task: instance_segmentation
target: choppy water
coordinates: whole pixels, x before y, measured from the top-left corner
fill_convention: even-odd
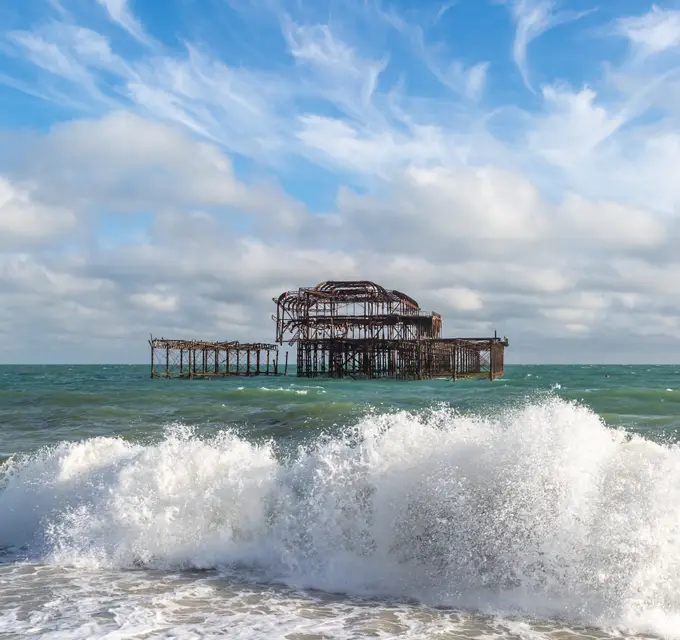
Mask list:
[[[149,381],[147,367],[0,367],[0,637],[88,638],[95,637],[389,638],[606,637],[616,634],[680,638],[680,422],[680,367],[508,367],[505,379],[495,381],[425,382],[302,381],[291,377],[200,381]]]

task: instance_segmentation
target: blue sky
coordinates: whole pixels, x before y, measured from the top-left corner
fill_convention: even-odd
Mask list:
[[[270,339],[271,297],[282,290],[334,278],[369,278],[412,294],[424,308],[442,311],[447,335],[498,331],[512,337],[514,362],[665,362],[679,359],[680,261],[676,255],[680,185],[674,173],[680,159],[680,2],[553,0],[460,0],[449,2],[230,0],[0,0],[0,287],[6,303],[0,314],[1,358],[9,362],[145,362],[147,333],[222,339]]]

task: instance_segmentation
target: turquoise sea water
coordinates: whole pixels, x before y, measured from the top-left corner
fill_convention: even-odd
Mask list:
[[[474,637],[601,636],[614,633],[680,637],[680,404],[680,366],[508,366],[504,378],[493,381],[353,381],[268,377],[203,380],[150,380],[148,366],[0,366],[0,637],[253,637]]]
[[[199,426],[202,433],[212,433],[228,426],[253,438],[273,437],[294,441],[312,438],[326,430],[353,424],[368,411],[423,410],[443,404],[468,412],[486,414],[550,394],[584,403],[610,424],[642,433],[654,440],[675,441],[680,433],[680,366],[509,366],[504,378],[491,382],[484,380],[451,382],[444,380],[415,382],[306,379],[289,376],[182,381],[150,379],[148,365],[132,366],[0,366],[0,457],[5,458],[13,453],[31,451],[43,445],[103,435],[116,435],[132,440],[154,439],[169,425],[177,423]]]

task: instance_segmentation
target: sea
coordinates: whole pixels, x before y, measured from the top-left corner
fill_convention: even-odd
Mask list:
[[[0,366],[0,638],[281,638],[286,640],[392,638],[572,640],[634,637],[679,638],[680,627],[680,366],[509,366],[498,380],[379,381],[302,379],[293,376],[192,380],[149,379],[148,366]]]

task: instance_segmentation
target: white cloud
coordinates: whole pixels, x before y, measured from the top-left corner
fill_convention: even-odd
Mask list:
[[[571,170],[575,169],[591,156],[593,150],[618,130],[625,123],[625,118],[619,113],[611,114],[605,106],[596,104],[597,94],[589,87],[576,92],[565,87],[547,86],[543,90],[547,115],[539,120],[529,133],[529,142],[535,150],[546,158],[550,163]]]
[[[450,156],[452,151],[446,148],[446,141],[441,139],[437,128],[427,127],[414,127],[410,133],[401,133],[389,128],[377,129],[355,126],[342,120],[314,115],[306,115],[299,118],[300,127],[296,134],[297,140],[303,144],[303,152],[309,154],[319,162],[329,164],[333,167],[361,174],[373,174],[387,176],[392,169],[412,163],[418,165],[427,165]]]
[[[481,310],[484,306],[483,300],[479,293],[463,287],[458,287],[454,288],[446,288],[437,290],[431,293],[433,298],[437,299],[448,307],[460,311],[474,311]]]
[[[199,212],[203,208],[229,208],[232,221],[253,218],[255,225],[264,213],[267,217],[266,230],[271,233],[295,230],[306,209],[274,185],[260,180],[247,187],[234,176],[231,158],[215,145],[191,138],[183,129],[144,119],[129,112],[114,111],[99,119],[85,119],[56,125],[49,134],[38,140],[15,139],[16,150],[5,162],[18,175],[28,174],[33,182],[35,194],[47,201],[67,203],[72,210],[103,209],[108,212],[136,213],[147,212],[158,214],[161,226],[177,221],[172,212],[182,212],[185,219],[190,215],[192,226],[211,221],[209,214]],[[65,217],[57,211],[53,216],[52,226]]]
[[[230,159],[211,144],[193,141],[185,132],[172,129],[162,124],[147,121],[127,112],[112,112],[101,119],[86,119],[59,125],[39,143],[40,153],[38,158],[28,160],[40,177],[40,187],[52,194],[69,190],[85,200],[103,199],[111,208],[134,211],[151,204],[172,203],[179,205],[242,205],[245,200],[242,186],[234,178]],[[32,156],[36,150],[29,146],[24,152]]]
[[[329,100],[345,109],[349,115],[361,118],[371,106],[371,101],[380,74],[388,63],[386,59],[376,61],[364,59],[348,45],[336,37],[328,25],[300,25],[288,19],[284,24],[284,32],[290,52],[297,62],[310,70],[311,74],[310,80],[315,84],[315,90],[326,96]]]
[[[266,160],[267,155],[282,150],[286,125],[279,114],[287,110],[288,90],[277,75],[230,67],[202,52],[194,46],[188,46],[186,57],[154,57],[136,65],[134,75],[125,79],[128,98],[147,115],[184,126],[193,132],[223,145],[229,150]]]
[[[172,313],[178,311],[179,307],[178,298],[175,296],[152,291],[141,293],[135,293],[130,295],[130,302],[134,305],[142,309],[160,313]]]
[[[448,12],[456,6],[457,1],[442,4],[432,19],[428,18],[429,11],[425,7],[420,14],[426,16],[420,20],[411,16],[407,18],[400,15],[393,9],[387,9],[379,5],[364,5],[364,9],[370,16],[400,33],[407,41],[417,57],[422,61],[431,74],[453,93],[472,101],[480,100],[485,91],[490,62],[482,61],[467,65],[459,59],[452,59],[441,51],[446,48],[441,41],[432,45],[428,40],[428,29],[437,25]]]
[[[72,57],[68,55],[54,42],[50,42],[37,33],[21,32],[10,32],[7,36],[8,40],[24,50],[28,59],[37,66],[54,74],[76,82],[89,83],[90,77],[85,67]]]
[[[147,45],[153,44],[153,40],[146,33],[140,20],[135,17],[130,9],[129,0],[96,0],[105,9],[108,14],[110,19],[119,25],[135,39],[141,43]]]
[[[513,45],[513,58],[527,87],[531,88],[527,58],[527,49],[530,43],[551,29],[559,25],[580,19],[592,11],[576,12],[558,11],[558,0],[501,0],[509,4],[516,27],[515,37]]]
[[[113,283],[109,280],[95,277],[78,275],[62,268],[51,267],[35,258],[25,254],[13,254],[5,257],[2,262],[0,273],[2,273],[4,286],[13,291],[31,295],[38,294],[42,296],[53,296],[58,299],[98,294],[110,294],[114,291]]]
[[[562,225],[561,232],[564,238],[580,246],[592,246],[601,251],[611,247],[627,249],[638,247],[657,247],[665,244],[670,234],[670,220],[665,216],[647,209],[634,208],[607,201],[595,202],[586,200],[582,197],[571,194],[566,197],[561,210]]]
[[[482,62],[474,65],[466,70],[461,63],[454,63],[453,69],[456,77],[462,78],[463,93],[468,97],[475,100],[480,98],[484,91],[486,85],[489,66],[489,62]]]
[[[639,16],[623,17],[616,22],[616,31],[629,40],[637,55],[643,58],[657,54],[680,46],[680,11],[676,10],[664,9],[657,5],[653,5],[651,11]]]
[[[0,249],[15,249],[41,243],[50,240],[71,230],[76,226],[77,219],[73,212],[66,208],[49,206],[34,200],[30,189],[13,184],[9,179],[0,175]]]
[[[32,31],[11,31],[5,35],[9,44],[8,53],[15,57],[25,57],[37,67],[51,76],[51,81],[45,82],[43,87],[27,86],[24,81],[7,78],[5,83],[34,94],[38,93],[43,97],[59,104],[82,111],[114,107],[117,101],[102,88],[104,83],[96,76],[100,71],[121,75],[130,73],[130,68],[121,58],[113,53],[107,39],[95,31],[67,23],[53,22]]]

